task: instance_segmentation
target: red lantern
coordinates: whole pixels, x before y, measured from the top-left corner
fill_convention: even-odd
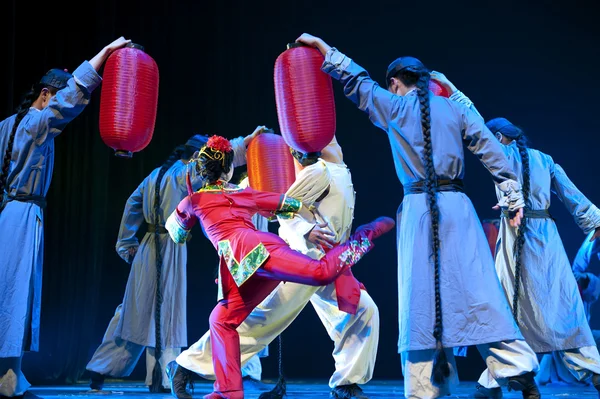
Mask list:
[[[442,86],[435,80],[434,79],[430,79],[429,88],[429,90],[433,92],[434,95],[448,98],[450,95],[446,89]]]
[[[496,248],[496,244],[499,232],[498,226],[499,220],[485,220],[481,223],[483,228],[493,257],[495,257]]]
[[[150,142],[152,138],[156,119],[158,96],[159,74],[157,64],[144,50],[142,46],[130,43],[124,48],[117,50],[109,56],[104,69],[100,106],[100,120],[99,125],[101,137],[105,144],[115,150],[115,156],[130,158],[134,153],[143,150]]]
[[[252,188],[261,191],[265,191],[279,193],[285,193],[295,180],[295,173],[294,162],[288,146],[282,137],[276,134],[270,133],[263,133],[252,140],[247,149],[247,165],[249,184]]]
[[[277,110],[281,133],[287,144],[298,151],[305,153],[319,152],[329,144],[335,135],[336,123],[335,104],[331,77],[320,70],[324,58],[317,49],[295,43],[288,45],[288,49],[278,56],[274,70],[274,78]]]

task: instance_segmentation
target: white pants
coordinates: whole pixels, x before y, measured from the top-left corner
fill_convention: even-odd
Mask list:
[[[458,383],[458,379],[455,360],[452,348],[446,348],[446,352],[452,373],[443,386],[434,386],[431,380],[434,350],[427,350],[409,351],[401,353],[401,358],[405,384],[405,397],[412,399],[430,399],[439,398],[450,394],[452,390]],[[491,378],[495,379],[504,385],[509,377],[521,375],[531,371],[538,372],[539,366],[536,355],[523,339],[510,341],[476,345],[488,368],[487,372]]]
[[[342,385],[353,384],[364,384],[371,379],[375,363],[379,337],[379,313],[377,307],[367,292],[363,290],[356,315],[351,315],[338,309],[334,284],[322,287],[316,287],[290,283],[281,283],[248,317],[237,329],[240,337],[242,367],[253,357],[255,362],[260,362],[254,355],[263,349],[288,327],[310,300],[334,344],[333,355],[336,369],[329,382],[331,388]],[[208,379],[215,380],[213,365],[209,331],[201,339],[186,350],[176,359],[178,364]]]
[[[540,372],[536,377],[537,384],[545,384],[554,381],[562,381],[571,384],[584,381],[590,378],[595,374],[600,374],[600,356],[596,346],[589,346],[562,351],[555,351],[550,354],[546,354],[542,356]]]
[[[86,367],[87,370],[93,371],[106,376],[119,377],[124,377],[129,376],[137,364],[142,353],[146,348],[146,368],[147,370],[145,384],[149,386],[152,384],[152,373],[156,361],[154,349],[118,338],[113,337],[120,318],[122,305],[119,305],[106,331],[101,344],[97,349]],[[163,374],[162,385],[166,388],[170,388],[170,381],[166,373],[166,366],[178,356],[181,352],[181,348],[163,348],[160,360],[160,366]]]
[[[5,396],[10,397],[23,395],[28,390],[31,385],[27,380],[22,372],[21,368],[22,356],[20,357],[0,358],[0,396]]]

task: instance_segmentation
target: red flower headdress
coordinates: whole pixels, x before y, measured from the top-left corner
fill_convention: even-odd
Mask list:
[[[227,152],[228,152],[232,151],[232,147],[230,141],[225,138],[221,136],[213,135],[214,136],[210,137],[206,145],[208,147],[216,151]]]
[[[233,150],[230,142],[225,138],[221,136],[214,135],[209,138],[207,144],[200,150],[198,154],[198,158],[203,156],[208,159],[213,160],[221,161],[224,167],[225,161],[225,153],[229,153]]]

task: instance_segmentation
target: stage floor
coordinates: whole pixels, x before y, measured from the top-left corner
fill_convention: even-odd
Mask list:
[[[128,382],[113,382],[107,381],[104,393],[87,393],[88,386],[84,384],[65,386],[41,386],[32,388],[31,392],[43,398],[106,397],[123,399],[128,398],[168,399],[172,397],[168,394],[149,394],[147,388],[142,383]],[[302,398],[321,399],[329,398],[329,389],[326,381],[308,381],[290,380],[288,384],[288,399]],[[590,386],[576,387],[556,384],[540,387],[543,399],[552,398],[598,398],[598,394],[594,388]],[[366,394],[371,398],[403,398],[403,389],[401,381],[373,381],[363,387]],[[470,398],[476,382],[463,382],[454,394],[444,398]],[[200,398],[212,390],[212,384],[205,382],[194,382],[194,398]],[[262,391],[254,390],[246,390],[245,399],[256,399]],[[504,398],[509,399],[523,398],[520,393],[504,391]]]

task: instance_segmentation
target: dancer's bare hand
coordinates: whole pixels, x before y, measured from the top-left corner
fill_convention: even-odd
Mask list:
[[[130,43],[132,41],[128,39],[124,39],[123,35],[106,46],[105,48],[109,55],[116,50],[125,46]]]
[[[430,74],[431,79],[437,81],[441,86],[447,90],[449,94],[451,94],[458,90],[457,89],[452,83],[443,73],[436,71],[432,71]]]
[[[311,47],[315,47],[324,55],[329,51],[331,47],[320,38],[307,33],[304,33],[296,39],[296,43],[301,43]]]
[[[314,244],[319,246],[328,248],[332,248],[335,243],[332,239],[336,236],[328,229],[328,223],[321,223],[316,225],[309,233],[307,239]]]
[[[520,226],[522,218],[523,218],[524,212],[523,208],[520,209],[516,211],[513,211],[509,212],[509,222],[510,226],[515,227],[516,227]],[[501,209],[499,205],[497,203],[492,209],[496,210],[500,210]]]
[[[598,238],[599,236],[600,238],[600,227],[596,228],[594,233],[590,239],[589,241],[592,242]]]
[[[244,145],[247,147],[253,139],[257,137],[259,135],[266,132],[272,132],[273,130],[262,125],[261,126],[257,126],[255,130],[249,135],[244,138]]]

